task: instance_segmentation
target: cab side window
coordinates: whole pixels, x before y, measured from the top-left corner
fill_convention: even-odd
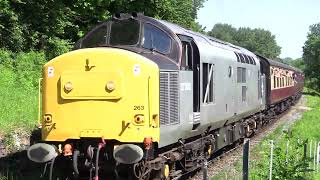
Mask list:
[[[192,65],[193,67],[192,60],[192,48],[189,42],[182,42],[182,52],[181,69],[184,70],[192,70]]]
[[[144,23],[144,34],[142,42],[142,46],[145,48],[157,51],[163,54],[167,54],[170,52],[171,48],[171,39],[165,32],[154,26],[150,24],[146,23],[145,25]]]

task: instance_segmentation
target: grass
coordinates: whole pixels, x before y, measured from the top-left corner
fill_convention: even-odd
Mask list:
[[[302,118],[293,125],[292,130],[293,134],[298,138],[320,141],[320,114],[320,96],[307,96],[308,101],[307,102],[307,106],[313,109],[303,114]]]
[[[0,99],[0,129],[6,134],[18,128],[28,129],[32,129],[35,125],[37,121],[37,108],[38,104],[37,99],[37,91],[34,89],[28,89],[24,87],[20,87],[16,84],[9,80],[9,78],[4,76],[14,73],[7,70],[6,74],[4,74],[4,70],[2,71],[0,73],[0,90],[1,94]]]
[[[14,53],[0,48],[0,139],[4,140],[5,146],[7,151],[22,149],[21,142],[25,145],[30,134],[37,124],[38,104],[38,79],[41,75],[41,71],[43,64],[46,62],[44,52],[24,52]]]
[[[23,138],[27,138],[31,133],[32,129],[34,129],[37,122],[37,108],[38,104],[37,97],[37,91],[33,88],[27,88],[23,86],[19,86],[15,83],[11,77],[14,77],[14,73],[11,69],[0,68],[0,93],[1,91],[0,100],[0,139],[3,138],[5,147],[8,152],[18,150],[23,147],[15,146],[18,136],[19,141]]]

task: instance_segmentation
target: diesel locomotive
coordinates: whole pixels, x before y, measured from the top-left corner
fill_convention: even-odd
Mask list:
[[[223,41],[185,29],[175,24],[145,16],[141,14],[134,13],[130,14],[118,14],[97,26],[76,43],[74,50],[53,59],[44,65],[41,83],[41,112],[40,116],[42,141],[31,146],[27,153],[30,160],[45,164],[50,163],[50,179],[56,177],[74,179],[90,176],[90,179],[130,178],[137,179],[174,179],[199,167],[203,159],[209,158],[217,151],[250,136],[276,115],[286,110],[300,97],[303,86],[304,75],[300,70],[253,53],[245,49]]]

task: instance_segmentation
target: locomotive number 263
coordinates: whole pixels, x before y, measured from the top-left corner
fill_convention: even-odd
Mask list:
[[[134,110],[144,110],[144,106],[142,105],[136,105],[138,106],[134,106]]]

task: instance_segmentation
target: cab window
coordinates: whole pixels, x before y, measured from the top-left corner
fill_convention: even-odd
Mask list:
[[[107,32],[107,25],[103,25],[97,28],[91,32],[83,39],[81,48],[88,48],[93,47],[102,46],[106,44]]]
[[[164,32],[158,28],[150,24],[146,23],[144,26],[144,35],[142,41],[142,46],[145,48],[149,49],[154,50],[163,54],[167,54],[170,52],[171,48],[171,40],[169,36]]]
[[[113,21],[111,26],[110,37],[110,45],[133,45],[137,44],[139,39],[140,25],[139,21],[132,19],[124,19],[126,20],[121,20]]]

